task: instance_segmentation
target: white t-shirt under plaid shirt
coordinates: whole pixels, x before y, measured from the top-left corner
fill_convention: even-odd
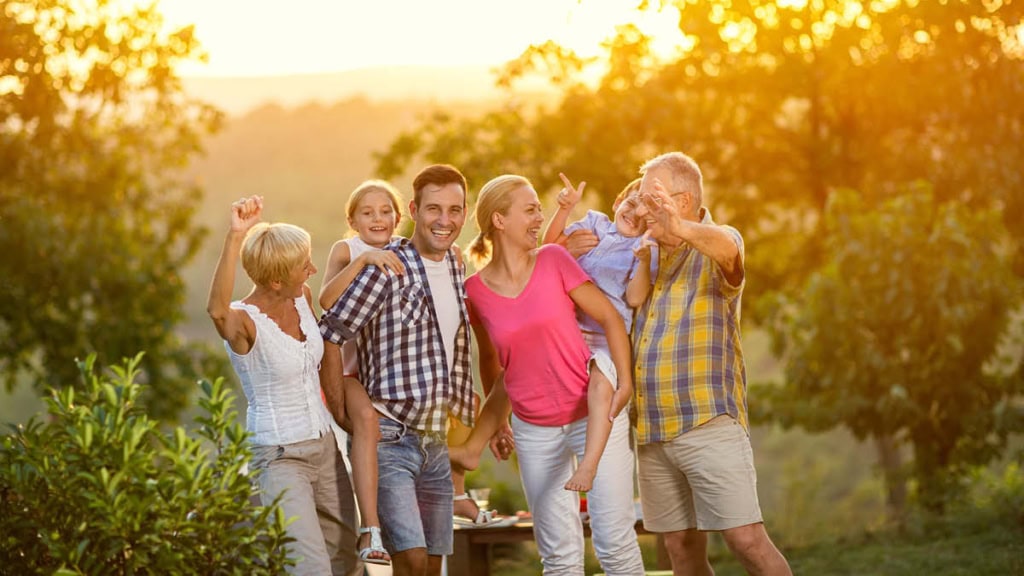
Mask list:
[[[444,257],[458,304],[459,324],[455,337],[453,362],[448,361],[427,274],[419,254],[408,239],[399,239],[388,246],[405,265],[406,271],[403,275],[387,274],[376,266],[367,266],[320,320],[320,331],[325,340],[338,344],[356,338],[358,348],[360,380],[372,401],[397,420],[415,430],[445,434],[449,412],[468,426],[473,426],[473,391],[468,314],[465,304],[464,277],[452,250]]]

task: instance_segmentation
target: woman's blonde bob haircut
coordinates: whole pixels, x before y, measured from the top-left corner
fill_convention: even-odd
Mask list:
[[[475,212],[475,220],[480,231],[468,248],[470,256],[478,267],[488,261],[491,255],[494,229],[492,216],[496,212],[507,216],[512,203],[511,192],[524,187],[532,187],[531,183],[527,178],[516,175],[505,174],[494,178],[486,183],[481,189],[478,195]]]
[[[297,226],[285,223],[259,223],[251,228],[245,236],[241,250],[241,258],[243,267],[250,279],[257,285],[267,287],[274,281],[286,282],[294,269],[305,265],[310,256],[311,246],[311,238],[308,232]]]

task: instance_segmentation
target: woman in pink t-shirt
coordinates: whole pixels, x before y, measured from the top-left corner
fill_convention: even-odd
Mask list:
[[[518,450],[521,480],[534,520],[535,535],[546,574],[583,574],[584,543],[578,492],[570,489],[577,459],[582,459],[586,442],[590,369],[596,364],[616,388],[608,417],[613,423],[587,498],[596,555],[607,574],[637,574],[645,571],[634,531],[633,476],[634,457],[629,442],[629,421],[623,409],[632,392],[629,340],[620,315],[563,247],[552,245],[536,248],[544,218],[536,192],[526,178],[505,174],[490,181],[480,191],[475,214],[480,234],[470,247],[470,256],[487,264],[465,282],[471,321],[480,348],[480,374],[490,392],[477,428],[493,430],[506,418],[511,405],[514,440]],[[608,338],[611,360],[591,362],[592,355],[584,341],[575,317],[576,306],[601,323]]]

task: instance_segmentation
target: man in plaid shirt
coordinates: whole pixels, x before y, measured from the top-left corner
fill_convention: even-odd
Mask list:
[[[789,565],[765,532],[756,492],[756,476],[748,431],[745,370],[740,337],[740,302],[744,284],[743,239],[735,228],[716,224],[702,202],[702,176],[698,165],[688,156],[676,151],[655,157],[642,166],[641,204],[635,215],[646,220],[650,235],[659,245],[659,269],[649,298],[637,311],[633,332],[639,478],[645,528],[662,534],[676,573],[713,574],[707,559],[707,531],[719,531],[734,554],[751,574],[791,575]]]
[[[404,263],[405,274],[389,274],[382,268],[367,266],[319,322],[324,340],[336,344],[353,339],[357,340],[360,380],[380,415],[378,507],[386,549],[390,552],[396,574],[440,574],[442,556],[452,553],[453,525],[453,488],[445,436],[449,413],[468,426],[473,425],[474,403],[468,323],[462,270],[452,246],[465,222],[467,182],[462,174],[449,165],[429,165],[413,179],[414,197],[408,208],[415,225],[411,239],[396,240],[387,247]],[[321,378],[327,401],[336,418],[343,412],[340,355],[325,353]]]

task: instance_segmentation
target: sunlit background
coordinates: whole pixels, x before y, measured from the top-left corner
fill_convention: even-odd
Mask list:
[[[192,24],[210,56],[208,64],[191,64],[181,67],[182,75],[227,76],[266,76],[334,72],[378,66],[415,65],[431,66],[498,65],[519,55],[528,45],[553,40],[586,56],[598,55],[600,44],[614,33],[615,26],[632,21],[656,38],[659,51],[670,54],[681,37],[677,24],[678,13],[674,8],[636,12],[634,2],[619,0],[582,3],[576,0],[438,0],[434,1],[390,0],[355,2],[348,0],[299,0],[284,2],[261,0],[162,0],[159,4],[169,29]]]
[[[80,377],[75,361],[94,351],[107,366],[143,350],[144,413],[168,425],[200,414],[196,378],[232,374],[204,307],[231,200],[252,194],[264,195],[267,220],[297,223],[312,232],[314,260],[321,270],[332,242],[346,234],[345,201],[364,178],[388,178],[409,198],[412,175],[427,162],[454,162],[469,178],[471,203],[483,181],[510,171],[531,177],[550,215],[561,172],[588,183],[582,209],[608,210],[614,196],[652,154],[678,149],[694,155],[705,172],[705,201],[717,219],[744,234],[747,278],[743,299],[743,335],[759,492],[768,531],[802,574],[985,575],[1024,574],[1024,12],[1022,0],[525,0],[521,1],[161,0],[151,13],[124,16],[149,0],[0,0],[0,373],[7,385],[0,401],[0,422],[24,422],[43,410],[47,385],[66,389]],[[514,467],[487,459],[469,484],[492,487],[491,504],[506,513],[526,507]],[[494,548],[494,575],[536,575],[536,551],[527,544]],[[54,451],[79,455],[78,424],[52,428]],[[744,573],[720,540],[712,538],[711,560],[720,576]],[[32,521],[4,524],[20,510],[0,512],[0,526],[40,542]],[[40,509],[94,502],[40,492]],[[641,541],[650,567],[654,552],[651,538]],[[470,222],[459,241],[464,247],[476,231]],[[37,518],[70,518],[65,507]],[[239,272],[236,297],[250,288]],[[586,573],[600,571],[591,555]]]

